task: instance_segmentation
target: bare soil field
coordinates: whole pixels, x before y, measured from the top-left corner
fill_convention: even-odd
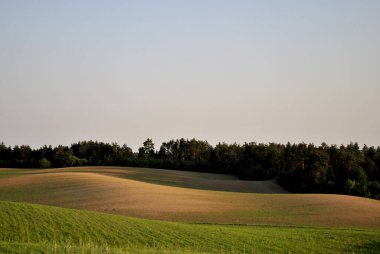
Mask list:
[[[281,188],[274,181],[262,182],[240,181],[231,176],[166,170],[126,168],[86,167],[88,168],[75,168],[40,170],[1,169],[0,176],[0,200],[19,201],[104,212],[153,219],[189,222],[210,223],[284,225],[356,228],[373,228],[380,229],[380,201],[351,196],[316,194],[281,194],[241,193],[237,192],[239,183],[243,183],[241,189],[265,192],[281,192]],[[189,186],[201,186],[218,191],[194,189]],[[162,185],[175,182],[179,186],[183,184],[186,188]],[[236,192],[219,191],[222,188]],[[271,185],[276,187],[271,191]],[[219,184],[214,187],[215,181]],[[142,179],[140,181],[130,179]]]
[[[234,175],[208,173],[185,171],[160,169],[125,167],[77,167],[73,168],[51,169],[43,172],[88,172],[97,173],[146,182],[163,185],[196,189],[236,192],[257,193],[289,193],[274,181],[248,181],[240,180]]]

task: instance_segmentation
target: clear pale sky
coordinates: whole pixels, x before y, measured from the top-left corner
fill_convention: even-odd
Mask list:
[[[241,143],[246,141],[269,142],[306,142],[336,144],[346,144],[352,141],[370,145],[380,145],[380,0],[258,1],[66,1],[0,0],[0,140],[9,145],[26,144],[36,147],[46,144],[69,144],[81,140],[126,143],[135,150],[147,137],[152,138],[156,145],[174,138],[198,138],[214,144],[220,141]]]

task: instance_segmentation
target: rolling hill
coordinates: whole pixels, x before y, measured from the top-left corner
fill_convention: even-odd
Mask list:
[[[380,229],[380,201],[351,196],[318,194],[291,194],[287,193],[273,181],[262,182],[242,181],[228,175],[219,175],[191,172],[150,169],[107,167],[85,167],[81,168],[72,168],[41,170],[15,169],[0,169],[0,200],[34,203],[138,217],[140,218],[184,222],[294,226],[299,226],[347,228],[365,228]]]

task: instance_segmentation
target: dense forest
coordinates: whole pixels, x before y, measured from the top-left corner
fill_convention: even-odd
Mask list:
[[[233,174],[242,179],[255,180],[276,179],[284,187],[292,192],[313,193],[333,193],[354,195],[380,199],[380,147],[359,147],[357,143],[351,143],[346,146],[327,145],[323,142],[319,147],[312,144],[280,144],[272,143],[266,144],[256,143],[232,144],[220,143],[213,147],[206,141],[178,139],[163,143],[158,150],[151,139],[147,139],[135,154],[127,145],[120,146],[115,143],[107,143],[92,141],[86,141],[75,143],[70,146],[44,146],[35,150],[26,145],[10,147],[0,143],[0,167],[37,168],[87,166],[134,166],[196,171]]]

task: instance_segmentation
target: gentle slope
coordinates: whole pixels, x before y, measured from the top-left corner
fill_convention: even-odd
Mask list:
[[[0,179],[0,200],[28,202],[72,208],[76,208],[145,218],[187,222],[196,222],[238,224],[282,225],[354,228],[380,228],[380,201],[351,196],[337,195],[309,194],[261,194],[209,191],[152,184],[118,177],[114,174],[110,175],[101,173],[97,167],[92,173],[90,168],[86,168],[85,172],[75,172],[66,169],[46,170],[48,171],[38,170],[33,173],[23,173]],[[161,178],[165,178],[165,169],[159,172]]]
[[[114,215],[22,203],[0,202],[0,251],[5,252],[9,251],[22,253],[30,250],[61,253],[72,253],[90,251],[94,253],[112,253],[120,251],[135,253],[153,253],[157,252],[180,253],[254,253],[258,252],[263,253],[284,252],[309,253],[313,252],[322,253],[354,252],[359,253],[375,253],[380,250],[380,232],[369,230],[337,230],[309,228],[252,226],[204,225],[165,222],[137,219]]]

